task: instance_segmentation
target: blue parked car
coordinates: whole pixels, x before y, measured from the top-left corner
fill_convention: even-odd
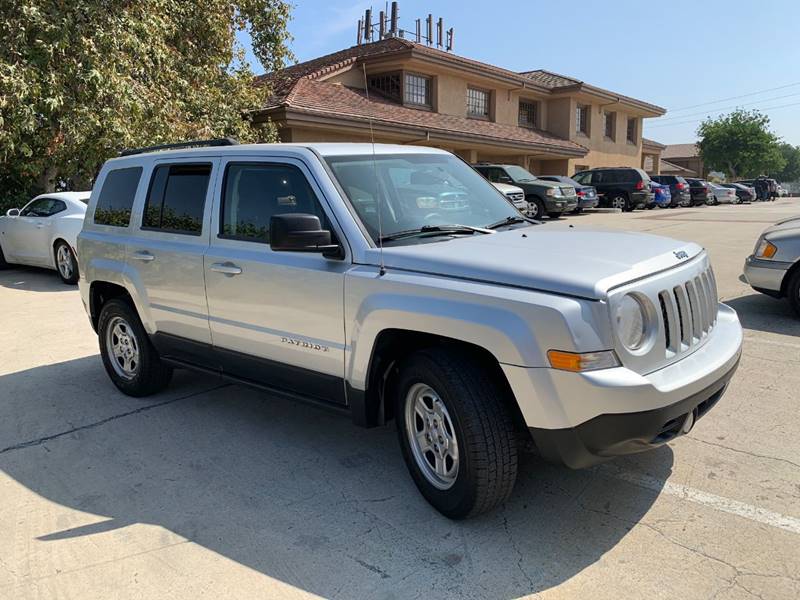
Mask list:
[[[657,206],[662,208],[670,206],[672,198],[669,185],[661,184],[651,179],[651,191],[653,194],[653,202],[646,207],[651,208]]]

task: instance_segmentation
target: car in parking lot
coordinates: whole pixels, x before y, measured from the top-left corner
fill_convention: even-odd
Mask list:
[[[600,197],[600,205],[620,209],[627,212],[647,205],[650,200],[651,194],[649,183],[651,179],[643,169],[624,167],[611,167],[609,168],[596,168],[576,173],[572,178],[580,184],[593,186]]]
[[[740,202],[751,202],[755,200],[755,192],[753,189],[738,183],[722,183],[721,186],[728,188],[733,189],[736,195]]]
[[[779,222],[766,229],[758,238],[753,252],[746,260],[744,267],[744,277],[754,290],[776,298],[785,298],[800,317],[800,215]]]
[[[727,204],[738,204],[741,202],[734,189],[726,187],[716,183],[708,182],[708,199],[706,203],[710,205]]]
[[[78,279],[78,264],[75,256],[77,236],[81,229],[90,192],[55,192],[37,196],[20,209],[15,208],[9,209],[5,215],[0,217],[0,269],[7,268],[11,263],[55,269],[64,283],[75,284]]]
[[[671,206],[690,206],[692,203],[692,197],[689,184],[686,179],[680,176],[668,175],[654,175],[650,177],[661,184],[669,186],[671,195]]]
[[[689,185],[689,189],[691,197],[691,205],[702,205],[707,203],[710,197],[710,194],[707,180],[695,178],[686,178],[686,180]]]
[[[525,219],[464,161],[438,148],[373,144],[265,144],[212,146],[206,147],[169,146],[129,152],[103,164],[78,242],[81,297],[98,339],[103,367],[116,387],[132,396],[148,396],[168,386],[174,367],[196,369],[348,413],[357,425],[376,426],[394,418],[403,457],[419,490],[433,506],[450,518],[468,518],[504,503],[515,485],[518,448],[533,444],[544,457],[578,468],[662,445],[686,433],[718,402],[738,365],[743,334],[735,312],[717,300],[716,282],[706,251],[699,245],[647,234],[601,230]],[[420,184],[431,173],[448,186]]]
[[[525,196],[524,190],[516,186],[502,183],[493,183],[492,185],[508,199],[514,207],[521,212],[526,213],[528,206]]]
[[[563,185],[538,178],[521,166],[508,164],[479,163],[472,166],[492,183],[502,183],[515,185],[523,189],[528,203],[528,215],[534,218],[543,218],[545,214],[552,218],[557,218],[566,213],[572,212],[578,205],[578,198],[573,187],[569,185]]]
[[[597,207],[599,203],[599,198],[595,188],[591,186],[582,185],[570,177],[564,176],[539,176],[540,179],[561,183],[574,187],[578,200],[578,206],[571,212],[578,213],[585,209],[589,209]]]
[[[653,193],[653,199],[652,203],[648,205],[648,208],[652,208],[657,207],[666,208],[671,205],[671,196],[670,187],[667,185],[656,182],[658,181],[652,180],[650,185]]]

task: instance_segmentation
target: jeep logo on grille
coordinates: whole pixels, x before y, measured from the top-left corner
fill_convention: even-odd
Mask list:
[[[675,251],[673,253],[677,259],[684,259],[688,258],[688,256],[687,252],[683,251]]]

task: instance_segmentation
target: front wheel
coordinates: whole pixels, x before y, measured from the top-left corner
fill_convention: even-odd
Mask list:
[[[800,270],[795,270],[788,282],[786,288],[787,296],[790,304],[798,316],[800,316]]]
[[[66,284],[73,285],[78,282],[79,275],[77,261],[75,256],[69,245],[65,241],[61,240],[54,245],[54,257],[58,273],[62,281]]]
[[[125,394],[136,397],[152,395],[166,387],[172,376],[172,369],[162,362],[156,350],[151,343],[135,310],[126,301],[115,299],[107,302],[102,308],[98,322],[98,332],[102,361],[109,376],[117,388]]]
[[[1,245],[0,247],[0,270],[8,269],[11,265],[6,261]]]
[[[535,219],[542,219],[545,213],[545,208],[544,204],[542,200],[534,197],[528,201],[528,217]]]
[[[441,348],[434,348],[415,353],[402,364],[396,382],[395,415],[402,454],[411,475],[420,492],[439,512],[452,519],[462,519],[488,511],[505,501],[512,491],[517,476],[517,444],[513,422],[503,398],[504,392],[481,364],[467,353]]]

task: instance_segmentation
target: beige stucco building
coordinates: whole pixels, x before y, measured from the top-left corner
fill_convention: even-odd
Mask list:
[[[643,166],[643,119],[663,115],[665,110],[657,106],[543,70],[519,73],[459,56],[401,38],[395,37],[357,46],[294,66],[259,79],[273,86],[269,103],[255,115],[256,120],[270,119],[278,125],[282,141],[369,141],[371,130],[377,142],[410,143],[440,147],[455,152],[470,161],[503,161],[524,165],[536,174],[570,174],[585,168],[604,166]]]

